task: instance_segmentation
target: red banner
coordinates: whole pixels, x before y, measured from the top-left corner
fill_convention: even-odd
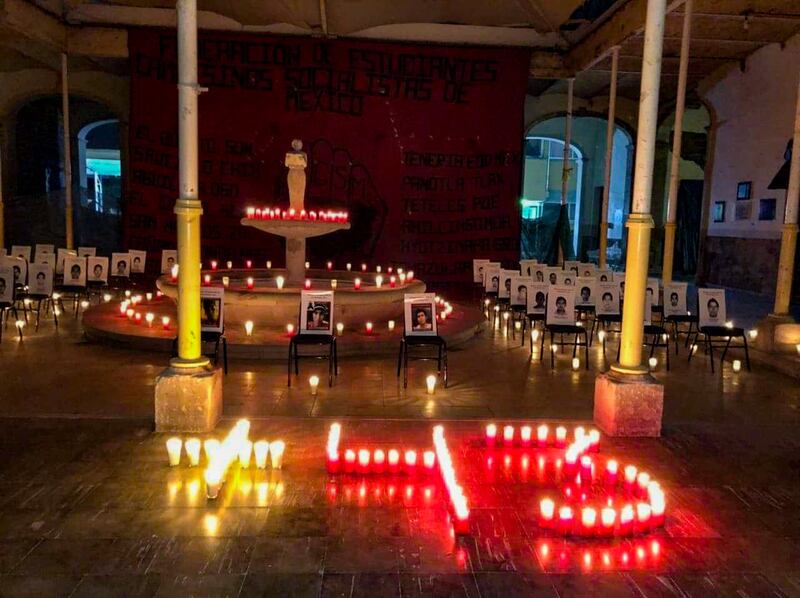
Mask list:
[[[519,198],[524,98],[529,68],[529,52],[525,49],[430,46],[204,32],[199,37],[199,83],[210,90],[199,97],[201,197],[203,203],[202,238],[204,259],[283,263],[283,240],[239,225],[247,206],[289,206],[284,159],[294,137],[303,140],[309,159],[306,208],[348,210],[353,228],[308,241],[309,259],[319,267],[326,261],[405,265],[427,282],[470,282],[472,256],[514,261],[519,257]],[[132,74],[128,198],[124,215],[127,246],[154,251],[176,247],[174,205],[178,188],[177,143],[177,65],[175,32],[131,29],[129,39]]]

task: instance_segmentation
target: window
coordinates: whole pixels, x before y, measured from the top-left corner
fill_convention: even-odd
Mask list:
[[[774,221],[776,217],[776,198],[768,198],[766,199],[761,199],[759,203],[759,208],[758,221]]]
[[[714,203],[713,216],[713,222],[719,223],[725,221],[725,209],[726,203],[718,201]]]

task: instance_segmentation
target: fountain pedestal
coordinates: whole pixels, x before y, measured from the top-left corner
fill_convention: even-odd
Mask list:
[[[326,235],[339,230],[347,230],[351,227],[349,223],[302,220],[268,220],[249,218],[243,218],[240,223],[245,226],[249,226],[268,233],[286,238],[286,268],[288,276],[287,284],[292,285],[301,285],[305,278],[306,246],[306,238]]]

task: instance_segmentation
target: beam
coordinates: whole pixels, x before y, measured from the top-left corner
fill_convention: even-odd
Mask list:
[[[66,43],[68,52],[72,57],[78,55],[92,58],[104,58],[127,59],[129,55],[128,48],[128,34],[127,29],[106,27],[69,27],[67,31],[67,39]]]
[[[552,79],[562,79],[569,78],[571,75],[564,63],[564,59],[562,55],[555,52],[543,50],[533,50],[531,54],[531,65],[529,73],[533,78]]]

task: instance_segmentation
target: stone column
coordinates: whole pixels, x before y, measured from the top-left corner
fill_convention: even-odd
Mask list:
[[[601,217],[599,247],[599,267],[604,270],[607,266],[608,218],[613,151],[613,143],[615,131],[615,118],[619,55],[619,46],[615,46],[612,50],[612,66],[609,93],[609,101],[607,123],[603,194],[601,206]]]
[[[180,197],[176,200],[178,260],[179,267],[178,286],[178,356],[170,361],[170,367],[160,374],[156,381],[155,398],[156,431],[199,432],[213,430],[220,416],[222,409],[222,381],[220,371],[210,366],[208,358],[201,355],[200,291],[201,281],[200,222],[202,207],[198,196],[199,170],[198,95],[202,90],[198,84],[197,45],[197,11],[196,0],[177,0],[178,42],[179,180]]]
[[[66,249],[74,249],[73,220],[72,183],[71,140],[68,80],[68,61],[66,53],[61,53],[61,78],[62,100],[63,138],[64,169],[65,179],[65,225]]]
[[[622,319],[622,331],[619,363],[613,364],[609,373],[598,375],[595,390],[594,418],[597,425],[608,434],[624,436],[660,436],[663,407],[663,387],[649,375],[648,368],[642,365],[642,351],[645,299],[649,257],[650,234],[654,224],[650,211],[655,151],[666,0],[648,0],[641,82],[632,210],[627,223],[629,229],[626,262],[626,285]]]
[[[572,124],[573,105],[574,83],[574,78],[569,78],[568,85],[567,110],[565,120],[564,144],[562,170],[561,191],[561,211],[563,212],[567,202],[569,177],[571,172],[570,163],[571,132]],[[565,257],[568,253],[567,248],[562,245],[561,231],[559,231],[559,264],[563,264]]]
[[[678,193],[680,178],[680,168],[683,124],[690,49],[693,0],[686,0],[683,8],[684,14],[675,115],[673,143],[669,179],[667,214],[667,220],[665,224],[665,235],[662,273],[663,283],[667,284],[672,281]]]

